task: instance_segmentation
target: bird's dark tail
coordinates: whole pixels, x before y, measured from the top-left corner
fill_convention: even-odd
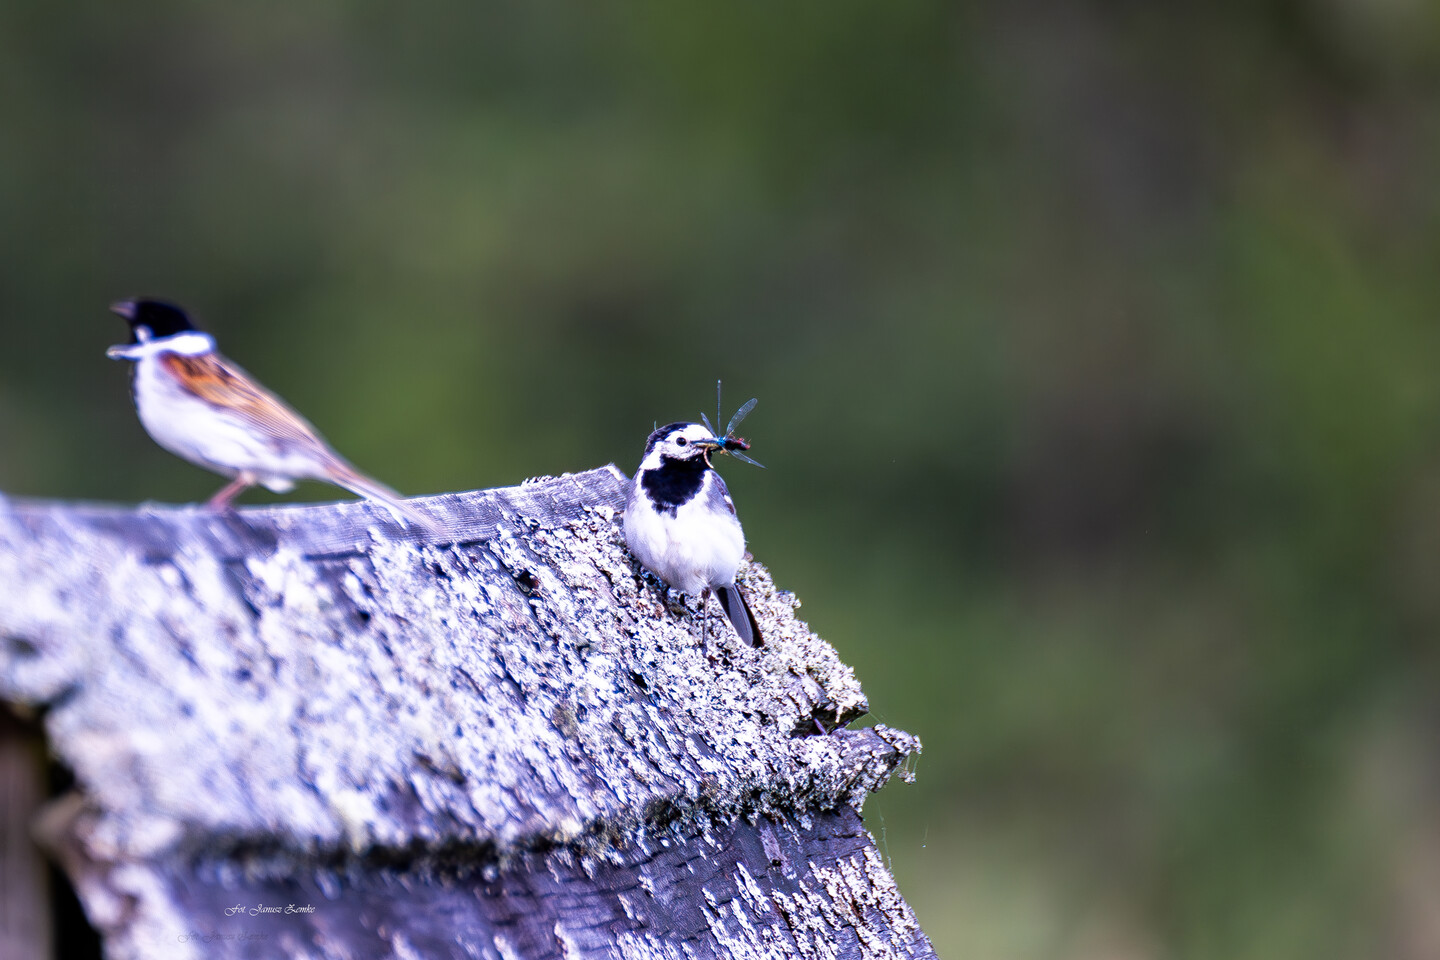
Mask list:
[[[742,593],[737,585],[715,587],[715,593],[724,612],[735,628],[739,637],[753,647],[761,647],[763,639],[757,623]]]

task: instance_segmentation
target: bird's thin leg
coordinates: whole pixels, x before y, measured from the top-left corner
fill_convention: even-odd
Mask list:
[[[240,472],[234,479],[215,494],[207,503],[207,507],[213,511],[222,512],[231,508],[233,499],[246,489],[256,483],[255,478],[246,472]]]
[[[708,639],[708,598],[710,594],[710,588],[705,588],[702,592],[702,623],[701,646],[704,648]]]

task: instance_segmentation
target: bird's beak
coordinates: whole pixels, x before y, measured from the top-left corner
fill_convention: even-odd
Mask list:
[[[110,311],[129,321],[134,320],[137,312],[136,303],[132,300],[123,300],[112,303],[109,307]]]
[[[706,448],[708,452],[728,453],[735,450],[749,450],[750,444],[741,437],[726,437],[721,438],[715,437],[694,441],[694,443]]]
[[[750,443],[743,438],[728,435],[722,438],[711,438],[694,442],[703,448],[706,463],[710,464],[710,456],[716,453],[727,454],[747,463],[763,468],[764,465],[759,463],[740,451],[750,450]]]
[[[710,456],[717,450],[723,451],[724,442],[717,438],[712,437],[691,441],[694,446],[700,448],[702,455],[707,466],[711,465]]]

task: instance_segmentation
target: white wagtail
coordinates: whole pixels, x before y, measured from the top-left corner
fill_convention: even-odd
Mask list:
[[[672,588],[702,598],[702,642],[708,614],[708,595],[712,589],[739,636],[753,647],[763,641],[757,624],[734,578],[744,554],[745,538],[725,483],[709,462],[711,453],[749,449],[745,440],[729,435],[717,438],[711,429],[699,423],[676,422],[656,429],[648,438],[643,458],[634,479],[623,521],[627,545],[642,564]]]
[[[160,446],[193,463],[233,479],[207,503],[212,509],[225,510],[237,494],[258,483],[277,493],[289,492],[299,478],[330,482],[383,505],[399,517],[432,533],[442,532],[435,523],[402,502],[396,492],[358,471],[335,451],[303,417],[217,351],[213,337],[195,328],[185,312],[173,304],[151,299],[119,301],[110,308],[130,323],[131,343],[110,347],[107,356],[134,361],[133,396],[142,425]]]

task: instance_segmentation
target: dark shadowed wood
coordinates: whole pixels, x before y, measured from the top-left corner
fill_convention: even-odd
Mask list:
[[[46,764],[43,743],[38,732],[0,707],[0,958],[7,960],[47,960],[51,954],[50,912],[45,861],[27,827],[45,799]]]
[[[793,613],[799,603],[752,561],[739,574],[768,643],[753,651],[726,628],[699,644],[696,607],[668,601],[627,555],[617,520],[629,482],[613,467],[513,487],[411,501],[454,535],[426,543],[369,503],[254,508],[221,517],[192,508],[0,502],[0,697],[42,708],[52,748],[75,773],[79,790],[50,809],[43,828],[114,957],[236,957],[931,956],[930,949],[857,819],[861,803],[919,748],[913,737],[881,726],[816,736],[867,711],[852,672]]]

